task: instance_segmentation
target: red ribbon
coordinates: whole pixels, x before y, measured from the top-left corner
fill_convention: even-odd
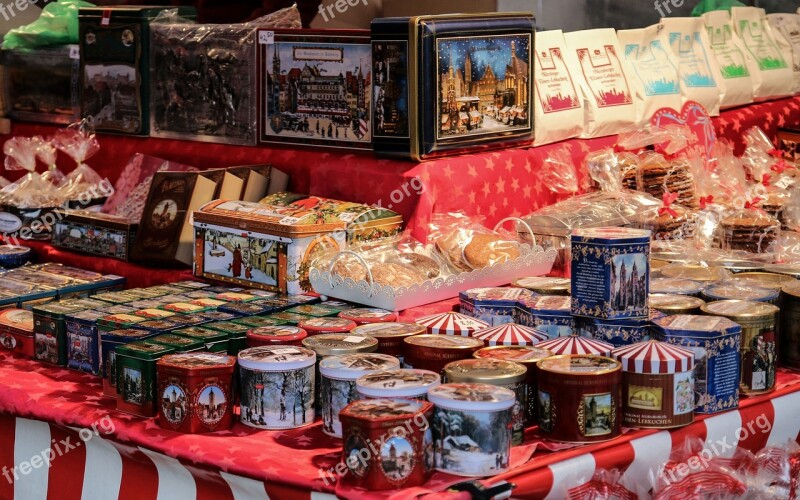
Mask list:
[[[764,200],[761,197],[757,196],[751,200],[745,202],[745,204],[744,208],[748,209],[752,208],[756,209],[761,210],[760,207],[755,206]]]
[[[627,151],[624,147],[619,144],[615,144],[613,147],[613,151],[616,153]]]
[[[768,187],[770,186],[770,181],[771,177],[770,174],[766,173],[762,175],[761,184],[762,182],[763,186]]]
[[[767,152],[771,156],[777,158],[783,158],[784,154],[784,152],[775,148],[772,149]]]
[[[701,209],[706,209],[706,207],[712,203],[714,198],[713,195],[709,195],[704,197],[700,197],[699,202]]]
[[[676,193],[665,192],[662,197],[662,201],[664,206],[660,207],[658,211],[659,216],[664,215],[664,213],[668,213],[671,217],[675,218],[678,217],[678,213],[672,208],[671,209],[671,204],[678,199],[678,194]]]
[[[770,167],[772,171],[773,171],[780,175],[781,174],[786,170],[789,168],[793,168],[788,165],[784,159],[780,159],[777,163],[774,164]]]

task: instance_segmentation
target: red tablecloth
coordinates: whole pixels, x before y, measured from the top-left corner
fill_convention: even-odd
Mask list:
[[[254,488],[261,493],[247,498],[264,498],[264,491],[272,498],[309,498],[311,491],[335,494],[344,498],[410,498],[437,491],[465,479],[437,472],[424,488],[379,494],[351,488],[327,473],[339,462],[341,442],[322,434],[320,422],[303,429],[284,431],[259,431],[236,423],[231,430],[205,435],[186,435],[159,428],[154,421],[115,412],[113,400],[102,396],[98,377],[49,366],[8,354],[0,354],[0,414],[0,444],[0,473],[18,467],[15,481],[0,478],[0,498],[43,498],[65,500],[87,498],[113,498],[118,491],[119,498],[241,498],[230,490]],[[773,394],[743,399],[739,410],[704,418],[687,427],[673,431],[631,430],[614,441],[553,452],[547,450],[554,445],[543,442],[532,427],[527,434],[525,444],[512,450],[512,471],[488,481],[493,484],[504,480],[517,484],[514,497],[541,498],[549,493],[562,498],[559,488],[575,486],[590,477],[596,466],[626,468],[638,478],[651,465],[663,462],[673,444],[691,433],[712,443],[720,440],[752,450],[798,437],[800,430],[800,374],[781,372],[778,378],[779,389]],[[50,466],[24,471],[20,464],[51,447],[56,455]],[[54,445],[68,438],[75,448]],[[736,431],[740,428],[747,428],[752,421],[747,437]],[[97,429],[82,432],[85,442],[76,428]]]

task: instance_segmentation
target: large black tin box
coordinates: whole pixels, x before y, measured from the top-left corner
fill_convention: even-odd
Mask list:
[[[374,19],[372,23],[373,143],[376,154],[413,158],[418,160],[490,149],[525,146],[533,143],[532,87],[534,19],[531,13],[503,13],[498,14],[465,15],[459,14]]]
[[[162,6],[82,7],[79,12],[79,35],[81,62],[81,115],[90,120],[96,130],[146,136],[149,131],[149,65],[150,23],[162,10],[174,7]],[[197,11],[192,7],[179,7],[178,15],[185,18],[194,19]]]

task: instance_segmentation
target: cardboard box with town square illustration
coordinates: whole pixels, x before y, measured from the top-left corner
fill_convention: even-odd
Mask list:
[[[195,243],[194,272],[196,276],[251,287],[292,294],[312,291],[308,275],[312,260],[323,252],[344,248],[346,244],[383,238],[395,235],[400,231],[403,217],[392,211],[360,204],[290,193],[275,193],[258,203],[218,200],[210,202],[194,213]]]
[[[529,13],[469,15],[458,14],[376,19],[372,23],[372,117],[374,150],[379,154],[422,159],[488,149],[530,145],[533,139],[531,54],[533,50],[534,17]]]

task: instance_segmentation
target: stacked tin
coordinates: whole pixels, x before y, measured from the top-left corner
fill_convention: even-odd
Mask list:
[[[477,331],[473,335],[473,337],[483,341],[486,346],[494,346],[498,345],[505,346],[519,345],[523,346],[528,345],[533,345],[537,343],[548,339],[550,337],[546,333],[529,327],[512,323],[506,323],[502,325]]]
[[[687,425],[694,421],[694,355],[692,351],[668,343],[652,340],[615,349],[611,355],[622,363],[622,387],[623,425],[630,427],[659,428],[669,428]]]
[[[323,334],[333,334],[349,332],[358,326],[354,321],[342,318],[334,317],[314,317],[305,320],[299,321],[297,326],[307,332],[309,336],[313,336]]]
[[[408,337],[404,339],[404,361],[405,367],[429,370],[441,374],[448,363],[462,359],[471,358],[473,353],[484,346],[483,342],[475,338],[450,335],[425,334]]]
[[[152,417],[156,415],[158,398],[157,391],[157,362],[165,355],[173,353],[174,349],[168,346],[149,342],[145,340],[124,345],[116,348],[116,356],[117,410],[144,417]]]
[[[547,333],[550,338],[571,335],[574,331],[575,326],[571,311],[571,300],[569,296],[557,295],[542,295],[518,301],[515,307],[514,316],[514,322]]]
[[[492,326],[503,324],[513,321],[515,306],[518,301],[531,298],[535,294],[524,288],[502,287],[494,287],[490,288],[477,288],[459,292],[460,306],[460,313],[482,320]]]
[[[361,397],[369,399],[390,398],[406,398],[427,400],[427,393],[430,388],[440,384],[441,378],[439,374],[427,370],[413,369],[398,369],[375,372],[360,376],[356,381],[356,390]]]
[[[30,358],[34,358],[34,323],[33,314],[29,311],[21,309],[5,309],[0,312],[0,349],[6,349]]]
[[[741,344],[740,348],[741,364],[740,392],[746,394],[758,394],[772,391],[775,387],[778,358],[776,333],[779,309],[777,306],[768,303],[739,300],[725,300],[707,303],[702,309],[705,314],[725,317],[741,326]]]
[[[419,318],[415,322],[425,327],[428,334],[439,334],[469,337],[476,331],[490,327],[488,322],[459,313],[450,311],[445,313],[436,314]]]
[[[306,331],[301,328],[287,325],[279,326],[263,326],[250,329],[247,333],[247,342],[250,347],[255,347],[275,345],[302,345],[302,341],[307,337]]]
[[[351,331],[353,335],[373,337],[378,341],[378,347],[377,352],[394,356],[404,363],[403,352],[404,339],[410,337],[422,334],[426,331],[425,327],[416,323],[396,322],[380,322],[378,323],[368,323],[362,324]]]

